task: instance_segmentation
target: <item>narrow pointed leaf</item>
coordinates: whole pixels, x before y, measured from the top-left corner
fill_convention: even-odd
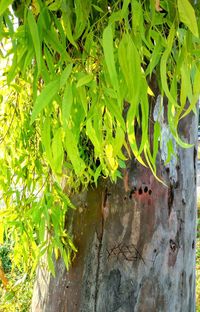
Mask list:
[[[34,17],[32,12],[30,10],[28,13],[28,23],[32,38],[35,51],[36,58],[38,70],[38,73],[40,73],[41,69],[41,57],[42,59],[41,52],[41,46],[38,29],[37,24]]]
[[[65,89],[63,97],[62,106],[62,114],[63,128],[66,129],[67,127],[68,121],[70,116],[72,104],[73,104],[72,86],[72,85],[68,83],[67,82]]]
[[[68,156],[72,162],[73,168],[77,176],[80,176],[85,168],[85,165],[83,161],[80,157],[79,151],[78,149],[76,140],[71,130],[72,129],[66,128],[65,131],[65,148],[67,152]]]
[[[64,156],[63,150],[62,139],[62,128],[60,127],[61,128],[57,129],[54,135],[52,142],[52,146],[53,162],[53,168],[56,174],[62,174],[62,168]]]
[[[190,30],[193,34],[194,36],[199,37],[198,27],[195,13],[194,9],[191,4],[188,0],[178,0],[178,8],[180,19]]]
[[[103,47],[105,58],[106,63],[108,70],[111,82],[116,92],[117,89],[118,91],[118,81],[116,69],[115,64],[114,56],[113,39],[113,35],[111,26],[110,25],[106,27],[103,33]]]
[[[68,79],[72,71],[73,64],[68,64],[66,68],[65,68],[61,74],[60,81],[60,87],[62,88],[64,86]]]
[[[0,3],[0,16],[1,16],[13,1],[14,0],[1,0]]]
[[[93,79],[93,75],[92,74],[88,74],[86,75],[85,75],[79,79],[78,83],[77,84],[77,88],[87,84],[91,82]]]
[[[37,98],[34,105],[31,118],[31,124],[34,122],[40,112],[52,101],[54,97],[57,93],[60,87],[60,79],[55,79],[57,80],[52,81],[48,84],[45,87]]]

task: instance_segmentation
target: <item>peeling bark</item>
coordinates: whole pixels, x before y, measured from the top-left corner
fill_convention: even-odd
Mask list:
[[[115,185],[108,182],[101,183],[97,189],[91,189],[85,194],[80,195],[76,203],[77,207],[82,208],[76,211],[73,218],[74,241],[78,249],[78,253],[69,271],[65,270],[63,262],[59,260],[56,264],[57,278],[50,277],[46,278],[46,284],[42,283],[41,272],[36,282],[32,305],[32,312],[147,312],[195,312],[195,247],[196,225],[196,153],[194,147],[187,149],[178,149],[178,159],[165,168],[162,156],[158,166],[159,174],[166,183],[167,187],[158,182],[149,170],[139,165],[133,160],[129,164],[124,172],[124,180],[119,180]],[[188,138],[189,142],[195,142],[197,125],[197,118],[191,114],[180,126],[183,137]]]

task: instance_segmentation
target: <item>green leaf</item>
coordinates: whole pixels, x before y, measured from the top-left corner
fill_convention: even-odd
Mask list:
[[[178,8],[180,19],[190,30],[193,34],[194,36],[199,37],[199,35],[197,23],[195,12],[193,7],[189,1],[187,0],[178,0]]]
[[[78,47],[75,41],[73,36],[72,31],[70,20],[71,19],[67,18],[64,25],[65,25],[65,30],[67,38],[72,45],[77,49],[78,49]]]
[[[190,77],[190,72],[186,65],[185,64],[183,64],[181,70],[181,86],[180,95],[181,109],[181,113],[186,103],[187,98],[190,99],[191,99],[192,93],[192,87]]]
[[[68,64],[66,68],[65,68],[61,74],[60,81],[60,87],[62,88],[64,86],[68,79],[72,71],[73,65],[74,64]]]
[[[99,6],[92,4],[92,8],[93,6],[95,10],[101,13],[105,13],[104,12]]]
[[[44,124],[42,130],[42,143],[44,146],[47,159],[52,168],[53,158],[51,147],[51,135],[50,122],[49,117],[48,115],[45,119]]]
[[[39,36],[38,29],[33,13],[30,11],[28,11],[28,18],[27,16],[28,23],[32,38],[35,51],[37,64],[38,69],[38,73],[42,72],[41,71],[41,57],[42,59],[41,52],[41,45]]]
[[[137,106],[136,105],[133,98],[133,102],[132,102],[130,107],[128,111],[127,118],[127,123],[126,121],[127,127],[127,132],[130,145],[133,153],[138,161],[144,166],[146,166],[145,163],[140,154],[141,154],[138,149],[135,133],[135,119]]]
[[[197,68],[195,68],[195,73],[193,85],[193,96],[189,106],[184,112],[182,116],[180,117],[183,118],[187,115],[193,110],[194,110],[198,101],[200,92],[200,70]]]
[[[144,81],[143,83],[141,91],[141,97],[140,101],[141,101],[140,107],[141,105],[142,117],[141,123],[142,133],[142,138],[140,146],[139,153],[143,153],[142,152],[146,143],[149,141],[148,136],[149,115],[149,103],[147,95],[147,84],[145,80],[145,79],[142,80]]]
[[[91,7],[91,0],[76,0],[75,2],[75,6],[76,22],[74,36],[75,40],[77,40],[82,34],[87,24],[89,14]]]
[[[62,141],[62,129],[61,127],[57,129],[54,135],[52,142],[52,146],[53,162],[53,169],[55,172],[56,173],[61,175],[62,173],[62,168],[64,156]]]
[[[69,83],[67,83],[65,89],[63,97],[62,106],[62,118],[64,131],[67,127],[69,118],[70,117],[71,109],[73,102],[72,85]]]
[[[170,129],[171,132],[174,137],[174,138],[179,145],[184,148],[188,148],[193,146],[193,144],[191,144],[185,143],[184,140],[183,142],[179,136],[177,128],[178,124],[178,123],[177,119],[175,122],[175,116],[174,118],[173,113],[172,111],[174,110],[172,105],[169,101],[168,106],[168,121]]]
[[[3,15],[3,14],[9,6],[11,3],[12,5],[13,0],[1,0],[0,3],[0,16]]]
[[[113,148],[115,156],[116,155],[118,155],[118,152],[119,154],[124,143],[125,134],[121,127],[120,126],[118,127],[117,128],[115,132],[115,138],[113,144]]]
[[[104,29],[103,36],[103,47],[105,59],[108,70],[110,77],[110,79],[115,91],[118,91],[119,89],[117,74],[114,57],[113,39],[113,35],[111,26],[109,25]]]
[[[129,34],[125,34],[122,39],[119,45],[118,56],[121,69],[128,88],[129,94],[127,95],[129,102],[130,100],[131,102],[134,97],[134,102],[137,103],[139,98],[141,81],[142,75],[140,58],[138,52],[132,39]]]
[[[150,60],[149,64],[145,72],[146,76],[150,74],[151,75],[153,71],[153,70],[159,62],[162,54],[163,47],[161,43],[161,40],[159,40],[157,41],[152,54]]]
[[[58,38],[57,34],[53,28],[51,30],[47,30],[45,33],[45,41],[47,45],[51,45],[53,49],[59,53],[62,59],[63,59],[67,62],[68,62],[72,63],[71,58],[66,50],[66,45],[62,45],[62,44]]]
[[[77,143],[73,134],[72,130],[71,130],[67,127],[65,130],[65,143],[64,141],[66,151],[67,151],[68,156],[71,161],[74,170],[77,176],[83,175],[82,174],[85,168],[85,165],[83,161],[80,157],[79,151],[77,145]]]
[[[55,73],[55,69],[53,61],[53,57],[50,52],[47,46],[45,44],[44,46],[44,52],[45,60],[47,64],[49,70],[52,75],[56,74]]]
[[[90,119],[88,119],[86,125],[87,134],[93,144],[95,148],[96,153],[99,154],[101,153],[101,148],[100,144],[101,140],[99,140],[98,135],[95,130],[92,124],[92,120]]]
[[[45,235],[46,224],[44,216],[40,214],[39,217],[40,217],[38,221],[39,227],[39,238],[40,242],[43,242]]]
[[[48,267],[53,276],[55,277],[55,268],[54,263],[52,259],[52,248],[49,248],[47,253],[47,257]]]
[[[8,302],[12,300],[13,300],[13,299],[15,296],[15,292],[11,290],[12,291],[8,291],[5,296],[5,300]]]
[[[4,226],[3,222],[0,222],[0,244],[1,246],[4,242]]]
[[[52,11],[56,11],[59,10],[62,2],[62,0],[57,0],[55,1],[49,5],[48,4],[48,9]]]
[[[154,125],[154,132],[153,147],[153,161],[154,165],[156,162],[156,158],[158,151],[159,145],[159,141],[161,132],[161,128],[159,123],[157,120]]]
[[[102,166],[100,165],[99,165],[96,170],[94,176],[94,182],[97,187],[97,182],[102,170]]]
[[[167,62],[171,52],[173,43],[174,43],[175,34],[175,30],[174,23],[171,27],[169,35],[167,39],[167,46],[163,55],[161,59],[160,66],[160,70],[162,87],[166,95],[171,103],[172,103],[174,107],[178,107],[178,104],[176,99],[174,98],[169,89],[167,79],[168,74],[167,73]]]
[[[91,82],[93,79],[93,75],[91,74],[87,74],[85,75],[82,77],[81,77],[77,83],[77,88],[87,84]]]
[[[117,106],[115,101],[112,100],[114,99],[110,99],[106,97],[105,96],[106,101],[106,105],[111,114],[113,118],[115,117],[119,123],[122,129],[125,130],[125,123],[123,118],[122,115],[121,111],[120,111],[118,106]]]
[[[86,116],[87,114],[88,106],[87,95],[85,86],[81,86],[83,87],[79,87],[78,90],[79,97],[83,108]]]
[[[71,239],[69,239],[68,242],[69,245],[74,252],[77,252],[78,251]]]
[[[62,256],[66,267],[67,271],[69,270],[69,266],[71,262],[70,255],[68,250],[63,249]]]
[[[60,79],[55,79],[57,80],[52,81],[44,87],[44,88],[41,93],[37,98],[34,105],[31,118],[31,124],[34,122],[40,112],[52,101],[54,97],[57,93],[60,87]]]
[[[121,21],[123,19],[127,20],[126,19],[129,13],[128,6],[130,2],[130,0],[124,0],[123,3],[122,9],[112,13],[109,19],[109,23],[112,24],[113,24],[117,21]]]
[[[145,158],[149,167],[151,170],[151,171],[156,179],[158,181],[164,185],[165,187],[166,185],[158,176],[156,172],[156,167],[154,163],[153,164],[153,160],[150,152],[150,148],[149,148],[148,144],[147,144],[144,149],[144,152]]]
[[[171,138],[170,140],[167,141],[167,152],[168,150],[167,158],[165,162],[165,165],[167,165],[170,161],[171,160],[173,155],[176,156],[174,152],[173,142]]]

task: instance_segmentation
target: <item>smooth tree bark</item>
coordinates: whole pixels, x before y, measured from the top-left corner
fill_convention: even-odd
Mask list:
[[[90,189],[76,198],[75,202],[78,208],[73,215],[73,229],[74,241],[78,252],[68,273],[61,259],[56,262],[56,278],[52,277],[42,269],[38,269],[37,279],[35,285],[32,303],[32,312],[166,312],[195,312],[195,247],[196,225],[196,164],[197,152],[196,145],[188,149],[176,148],[177,156],[173,156],[169,164],[164,164],[166,159],[166,148],[164,140],[157,165],[159,175],[166,185],[162,184],[155,178],[150,170],[138,164],[134,159],[130,161],[123,173],[124,178],[113,184],[107,181],[101,181],[97,189]],[[196,142],[197,130],[197,117],[192,112],[188,117],[181,121],[179,131],[182,138],[192,143]],[[167,141],[169,134],[168,127],[163,123],[162,131]]]

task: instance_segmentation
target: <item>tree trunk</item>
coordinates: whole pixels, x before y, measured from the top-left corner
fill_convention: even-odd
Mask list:
[[[195,312],[195,248],[196,226],[196,161],[197,151],[195,146],[189,149],[178,149],[177,154],[168,165],[164,165],[164,148],[161,153],[158,165],[158,173],[166,183],[167,187],[156,180],[149,170],[141,166],[133,160],[124,172],[124,179],[118,181],[115,185],[105,181],[96,189],[91,189],[85,194],[80,195],[77,209],[74,215],[73,227],[75,244],[78,249],[78,253],[68,273],[60,259],[56,264],[56,278],[51,277],[40,269],[38,275],[33,296],[32,307],[32,312],[156,312]],[[197,117],[191,114],[180,125],[181,136],[188,139],[192,143],[196,141],[197,125]]]

